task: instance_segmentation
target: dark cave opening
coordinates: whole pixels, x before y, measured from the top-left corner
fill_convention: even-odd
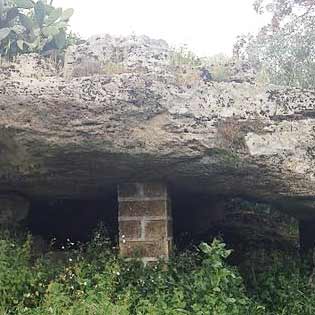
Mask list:
[[[215,237],[220,237],[227,245],[241,255],[252,246],[256,248],[295,248],[296,241],[296,235],[290,232],[297,226],[295,221],[291,218],[278,213],[270,206],[253,202],[249,202],[240,198],[228,198],[221,196],[214,196],[203,194],[194,194],[190,192],[171,190],[170,194],[172,203],[174,239],[175,247],[179,250],[183,250],[199,244],[204,241],[209,243]],[[84,243],[90,241],[97,228],[101,225],[104,229],[104,233],[111,241],[113,245],[118,245],[118,204],[116,192],[110,192],[102,199],[90,200],[66,199],[58,200],[48,199],[36,200],[31,203],[31,207],[27,221],[27,227],[33,235],[39,236],[47,242],[51,242],[52,238],[56,240],[55,244],[57,248],[64,245],[67,241]]]
[[[27,228],[34,236],[38,236],[48,242],[55,238],[58,247],[64,244],[68,241],[86,243],[92,238],[93,234],[100,225],[105,228],[105,233],[111,240],[113,244],[118,244],[118,202],[116,193],[110,192],[105,198],[101,199],[88,200],[72,199],[54,199],[50,198],[38,200],[33,200],[26,223]],[[195,194],[179,191],[171,191],[173,220],[174,240],[176,247],[180,249],[185,248],[191,243],[193,239],[199,239],[203,232],[205,234],[214,223],[223,218],[223,212],[222,204],[217,197]]]
[[[28,229],[33,235],[38,236],[50,243],[54,238],[56,247],[66,244],[69,240],[74,243],[84,243],[90,241],[96,230],[100,228],[104,229],[103,233],[114,242],[117,241],[118,230],[117,211],[118,211],[117,196],[113,194],[104,199],[92,200],[73,200],[67,199],[51,200],[53,199],[37,200],[32,202],[28,218],[26,224]]]
[[[197,246],[202,242],[210,242],[215,238],[219,238],[226,244],[229,249],[233,249],[231,261],[236,264],[240,263],[250,251],[282,251],[294,253],[298,253],[299,242],[298,220],[280,211],[274,205],[259,202],[240,197],[229,197],[216,195],[196,194],[190,194],[186,192],[177,192],[173,197],[173,212],[175,244],[178,249],[181,250]]]

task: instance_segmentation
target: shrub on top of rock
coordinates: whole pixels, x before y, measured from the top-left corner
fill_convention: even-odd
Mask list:
[[[16,55],[25,53],[36,52],[46,55],[51,55],[52,52],[61,52],[71,41],[73,36],[67,33],[69,20],[73,14],[73,9],[69,9],[63,10],[52,5],[52,0],[49,5],[46,0],[40,0],[36,1],[30,0],[0,0],[0,56],[10,59]]]

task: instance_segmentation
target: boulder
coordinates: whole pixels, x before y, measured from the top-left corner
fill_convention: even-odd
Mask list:
[[[0,191],[16,191],[33,199],[52,198],[101,198],[119,183],[133,181],[167,181],[174,192],[186,192],[225,196],[240,196],[275,204],[283,210],[300,218],[315,217],[315,91],[257,84],[249,75],[232,76],[218,82],[204,76],[205,71],[196,60],[172,51],[164,41],[135,36],[116,38],[106,35],[93,38],[68,50],[63,68],[58,67],[54,62],[36,55],[21,56],[14,63],[3,63],[0,69]]]

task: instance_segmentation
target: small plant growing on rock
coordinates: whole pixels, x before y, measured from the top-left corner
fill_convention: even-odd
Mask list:
[[[76,65],[72,71],[71,77],[86,77],[96,75],[116,75],[121,74],[127,72],[127,70],[125,66],[121,63],[107,62],[103,62],[96,60],[84,60],[83,62]]]
[[[242,130],[242,126],[240,122],[234,118],[230,118],[225,120],[218,123],[218,140],[219,144],[222,148],[232,150],[230,151],[235,151],[246,148],[245,147],[245,145],[244,134]]]
[[[178,49],[174,49],[170,55],[170,65],[174,72],[177,84],[181,86],[191,86],[196,82],[200,80],[200,74],[201,60],[192,52],[185,46]]]
[[[52,5],[52,1],[49,5],[45,0],[32,1],[34,0],[0,0],[0,55],[9,59],[19,54],[34,52],[38,52],[45,55],[49,55],[53,51],[62,51],[67,45],[68,36],[67,32],[69,20],[73,14],[73,9],[62,10],[61,8],[56,8]]]
[[[176,67],[178,66],[189,65],[195,67],[197,67],[201,65],[200,58],[199,58],[185,46],[183,46],[178,49],[174,49],[174,50],[170,56],[170,64]]]
[[[210,70],[212,76],[214,81],[221,82],[227,81],[230,79],[231,75],[231,65],[232,61],[229,57],[222,54],[219,54],[205,59],[204,61],[207,65]]]

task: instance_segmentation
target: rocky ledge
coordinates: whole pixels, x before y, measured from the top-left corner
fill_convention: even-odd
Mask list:
[[[62,198],[100,198],[118,183],[132,181],[167,181],[174,191],[245,197],[276,204],[281,208],[299,217],[315,216],[315,91],[294,89],[284,87],[259,85],[246,73],[231,72],[225,80],[215,81],[211,75],[211,71],[172,51],[164,41],[140,37],[113,38],[107,35],[93,38],[69,49],[66,55],[64,68],[58,68],[55,62],[33,55],[22,56],[12,63],[3,63],[0,68],[0,192],[18,192],[32,199],[49,197]],[[239,72],[245,67],[238,65]]]

